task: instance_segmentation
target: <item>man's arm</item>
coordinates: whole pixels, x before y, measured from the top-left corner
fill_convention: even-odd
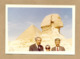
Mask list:
[[[53,51],[53,48],[50,50]]]
[[[65,51],[65,48],[63,46],[63,51]]]
[[[30,45],[29,50],[29,51],[33,51],[32,47]]]

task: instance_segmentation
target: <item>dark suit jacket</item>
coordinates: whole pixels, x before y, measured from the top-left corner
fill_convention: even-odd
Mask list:
[[[39,51],[36,45],[37,44],[34,44],[29,47],[29,51]],[[40,45],[40,51],[43,51],[43,47],[44,46]]]
[[[65,48],[61,46],[59,47],[59,51],[65,51]],[[56,51],[56,47],[53,47],[51,51]]]

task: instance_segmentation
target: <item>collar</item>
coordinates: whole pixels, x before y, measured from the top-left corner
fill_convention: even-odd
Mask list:
[[[36,44],[37,49],[38,47],[38,45]]]
[[[57,47],[56,47],[56,52],[57,50],[57,49],[58,48],[58,49],[59,51],[59,48],[60,47]]]

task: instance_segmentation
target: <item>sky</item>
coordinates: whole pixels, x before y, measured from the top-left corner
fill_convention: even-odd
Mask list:
[[[41,26],[40,26],[42,21],[44,18],[46,16],[50,14],[59,14],[61,18],[64,25],[65,26],[61,28],[60,32],[63,36],[64,34],[64,37],[68,39],[71,38],[72,38],[72,8],[13,8],[9,7],[8,10],[8,37],[9,41],[17,40],[15,39],[23,32],[31,25],[33,24],[34,25],[39,29],[41,30]]]

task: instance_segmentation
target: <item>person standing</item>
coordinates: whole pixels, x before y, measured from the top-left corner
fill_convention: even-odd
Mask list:
[[[62,41],[58,38],[55,39],[55,44],[56,46],[52,48],[51,52],[52,51],[65,51],[65,48],[61,46],[60,45],[60,41]]]
[[[43,46],[41,44],[42,38],[40,37],[36,37],[35,40],[36,43],[31,45],[29,48],[29,51],[43,51]]]

